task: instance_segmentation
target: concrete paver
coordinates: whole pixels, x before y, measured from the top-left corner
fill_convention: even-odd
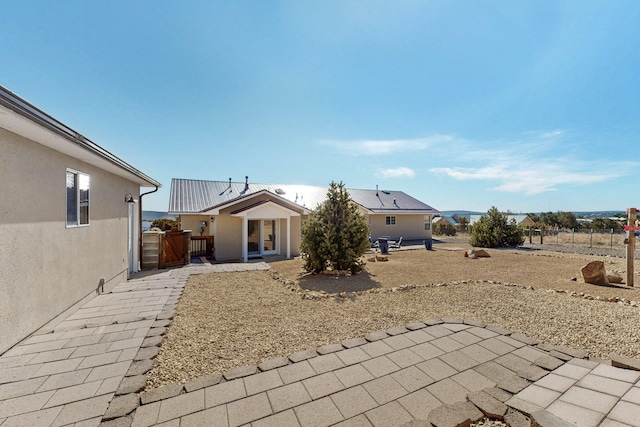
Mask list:
[[[479,405],[489,405],[498,413],[508,406],[525,413],[544,414],[578,426],[640,426],[640,372],[587,360],[583,350],[539,343],[523,335],[469,319],[426,319],[311,349],[221,374],[203,376],[164,394],[159,388],[152,399],[142,399],[142,404],[126,419],[115,419],[111,424],[136,427],[235,426],[398,426],[410,421],[427,420],[431,413],[452,411],[462,402],[476,415],[480,412],[466,397],[473,394]],[[109,407],[110,414],[129,411],[138,404],[137,394],[144,384],[144,376],[126,376],[148,369],[171,319],[189,275],[195,273],[269,268],[265,263],[195,266],[147,274],[116,286],[111,293],[96,296],[62,322],[46,326],[0,356],[0,426],[98,426]],[[108,405],[128,399],[135,404],[115,410]]]

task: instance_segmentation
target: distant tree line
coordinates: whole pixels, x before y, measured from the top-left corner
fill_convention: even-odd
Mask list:
[[[537,227],[564,229],[612,229],[619,231],[623,229],[626,217],[622,214],[616,214],[615,217],[621,218],[618,220],[607,218],[596,218],[592,219],[587,223],[580,223],[575,215],[570,212],[559,211],[557,212],[543,212],[538,215],[534,213],[527,214],[536,224]]]

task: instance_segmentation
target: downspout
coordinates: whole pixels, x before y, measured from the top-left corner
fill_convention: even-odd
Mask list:
[[[138,263],[141,264],[142,254],[142,224],[143,220],[142,215],[142,198],[143,196],[157,192],[159,190],[159,186],[155,185],[155,189],[151,191],[144,193],[140,194],[139,199],[139,236],[138,234],[139,242],[139,256]],[[141,267],[141,265],[140,264],[138,267],[139,271]]]

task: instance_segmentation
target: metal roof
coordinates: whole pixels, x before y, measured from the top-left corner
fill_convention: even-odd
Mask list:
[[[310,186],[306,185],[262,184],[247,182],[219,181],[211,181],[173,178],[171,185],[169,208],[169,213],[177,214],[198,213],[241,199],[261,191],[267,191],[307,209],[314,209],[326,199],[328,187]],[[383,191],[359,189],[347,189],[353,202],[374,213],[396,214],[411,213],[438,214],[439,212],[430,206],[412,197],[401,191]]]
[[[17,117],[21,116],[64,139],[56,141],[49,141],[53,138],[40,137],[40,133],[34,133],[39,136],[37,142],[107,170],[124,172],[129,176],[133,176],[135,180],[143,186],[152,186],[161,187],[161,184],[90,140],[2,86],[0,86],[0,104],[18,114],[20,116],[0,115],[3,120],[0,125],[17,134],[28,133],[24,124],[18,123]],[[66,140],[66,144],[59,143]]]

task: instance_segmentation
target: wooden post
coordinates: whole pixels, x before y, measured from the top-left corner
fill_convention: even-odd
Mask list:
[[[630,208],[628,211],[628,225],[630,228],[628,231],[628,242],[626,250],[627,272],[627,285],[633,287],[634,285],[634,265],[635,235],[635,230],[637,215],[636,208]]]

